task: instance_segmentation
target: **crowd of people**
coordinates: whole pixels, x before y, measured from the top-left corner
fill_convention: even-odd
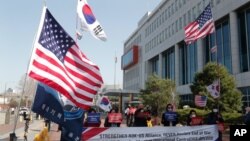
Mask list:
[[[174,106],[171,104],[167,104],[165,111],[162,114],[160,121],[155,121],[157,120],[154,116],[154,112],[151,111],[149,106],[144,106],[143,104],[139,104],[139,105],[135,107],[134,105],[128,105],[124,112],[125,116],[125,119],[123,119],[122,113],[119,113],[118,108],[112,108],[108,113],[105,119],[104,126],[105,127],[120,127],[121,124],[123,120],[127,122],[126,123],[127,127],[145,127],[160,126],[161,124],[164,126],[191,126],[202,125],[206,124],[207,125],[211,125],[215,124],[218,125],[219,139],[219,141],[222,140],[222,133],[224,129],[224,120],[220,112],[218,107],[215,106],[211,111],[206,118],[196,114],[198,113],[195,110],[191,109],[184,122],[180,121],[180,117],[178,113],[174,110]],[[98,116],[94,109],[90,109],[84,122],[85,127],[100,127],[101,125],[101,120],[100,113]],[[246,125],[250,126],[250,108],[249,106],[246,110],[244,121]],[[95,113],[95,115],[92,114]]]

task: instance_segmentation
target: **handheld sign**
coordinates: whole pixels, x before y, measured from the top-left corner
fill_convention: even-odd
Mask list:
[[[177,117],[177,113],[175,112],[166,112],[165,115],[165,119],[168,121],[173,122],[171,121],[176,121]]]
[[[87,123],[100,123],[100,113],[88,113],[87,118]]]
[[[191,120],[191,125],[201,125],[203,120],[203,118],[201,117],[192,117]]]
[[[108,116],[108,122],[111,123],[121,123],[122,121],[122,114],[120,113],[109,113]]]

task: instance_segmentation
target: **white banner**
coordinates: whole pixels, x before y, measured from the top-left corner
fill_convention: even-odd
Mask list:
[[[215,141],[218,137],[218,127],[215,125],[204,125],[200,126],[194,126],[172,127],[150,127],[152,128],[146,127],[124,127],[102,128],[86,128],[83,132],[82,137],[82,141],[84,140],[93,141],[126,141],[143,141],[147,140],[154,141]]]

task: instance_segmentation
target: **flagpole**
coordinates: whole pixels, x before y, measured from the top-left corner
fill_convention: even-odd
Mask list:
[[[216,60],[217,68],[216,71],[217,69],[217,73],[218,75],[218,71],[219,73],[219,59],[218,55],[219,57],[218,52],[218,48],[216,36],[216,28],[214,24],[214,29],[215,27],[214,32],[215,44],[216,50],[216,55],[215,53],[216,57],[215,55],[216,59],[215,57]],[[219,111],[219,106],[220,108],[219,103],[220,96],[216,99],[217,101],[217,107]],[[217,76],[218,78],[219,83],[218,81],[219,88],[219,95],[220,93],[220,78],[217,74]],[[212,0],[209,1],[211,8],[211,12],[213,16],[212,9]],[[210,52],[212,56],[212,52],[210,47]],[[215,22],[214,23],[215,25]]]
[[[43,3],[45,7],[46,5],[46,0],[43,0]]]
[[[25,78],[24,82],[23,87],[20,98],[18,105],[18,108],[15,118],[13,130],[13,133],[10,133],[10,141],[14,141],[17,137],[16,138],[15,132],[17,124],[17,123],[19,116],[20,107],[22,98],[24,94],[24,91],[26,86],[27,80],[27,75],[29,74],[25,73]],[[38,29],[37,32],[35,34],[32,44],[31,53],[30,58],[27,65],[26,72],[28,72],[29,65],[31,61],[32,53],[34,51],[34,47],[35,41],[37,37]],[[42,0],[44,1],[44,6],[42,7],[46,7],[46,0]],[[44,13],[44,8],[43,11]]]

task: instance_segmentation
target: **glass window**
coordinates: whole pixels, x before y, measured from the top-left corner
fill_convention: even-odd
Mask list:
[[[249,107],[250,105],[250,86],[246,87],[239,88],[239,89],[242,93],[242,97],[243,107]]]
[[[176,20],[175,25],[175,31],[178,32],[178,20]]]
[[[171,13],[173,16],[174,12],[174,3],[172,3],[171,8],[172,13]]]
[[[178,11],[178,5],[177,0],[175,0],[175,4],[174,2],[175,8],[175,12]]]
[[[188,23],[190,23],[192,21],[191,16],[191,10],[189,10],[188,13]]]
[[[182,0],[179,0],[179,10],[182,6]]]
[[[196,42],[190,45],[186,46],[185,43],[181,43],[180,45],[179,54],[179,62],[180,68],[179,79],[180,85],[187,84],[193,82],[194,76],[197,70],[197,44]]]
[[[193,17],[192,16],[193,19],[191,20],[195,20],[197,18],[196,15],[196,8],[195,5],[192,9],[192,13]]]
[[[186,26],[187,25],[186,16],[186,12],[183,16],[183,25]],[[180,29],[181,29],[181,28],[180,27]]]
[[[174,23],[172,23],[172,34],[173,36],[175,31],[174,30]]]
[[[163,78],[167,78],[173,80],[175,80],[175,60],[174,51],[174,47],[171,47],[171,48],[167,50],[167,51],[163,53]]]
[[[180,17],[179,20],[179,28],[182,29],[182,17]]]
[[[154,58],[150,60],[151,66],[151,70],[152,74],[157,74],[158,76],[158,72],[159,68],[158,70],[159,63],[159,59],[157,55],[155,58],[154,56]]]
[[[250,9],[249,9],[238,13],[238,24],[239,38],[239,42],[240,50],[239,48],[240,60],[240,68],[241,72],[245,72],[249,71],[250,65],[249,67],[250,59],[250,25]]]
[[[228,20],[225,21],[216,25],[216,32],[206,37],[205,62],[206,63],[210,61],[216,61],[226,67],[231,74],[232,72],[232,64],[231,51],[230,32]],[[211,49],[212,48],[214,47],[217,46],[217,50],[212,52]]]
[[[166,8],[164,13],[165,21],[166,21],[168,17],[167,13],[167,9]]]

